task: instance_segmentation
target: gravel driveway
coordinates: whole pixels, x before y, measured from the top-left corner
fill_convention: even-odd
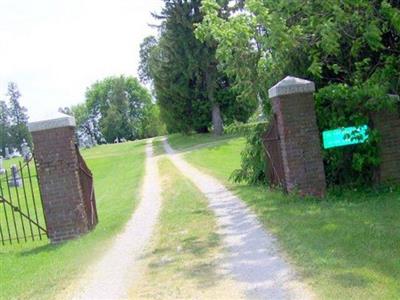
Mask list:
[[[132,217],[127,223],[123,232],[117,236],[112,246],[99,261],[99,262],[88,270],[78,284],[78,286],[68,299],[124,299],[128,298],[128,292],[141,270],[139,260],[144,251],[144,249],[152,236],[154,227],[157,221],[161,206],[160,193],[160,188],[157,163],[153,155],[152,140],[149,140],[146,147],[146,172],[142,189],[142,195],[141,200]]]
[[[254,215],[241,200],[214,178],[203,173],[189,164],[171,148],[166,139],[164,139],[164,147],[171,160],[182,173],[191,180],[208,199],[210,207],[216,216],[219,229],[227,253],[221,265],[221,271],[225,274],[232,277],[237,283],[237,288],[241,288],[248,299],[314,299],[313,294],[308,287],[299,280],[292,267],[287,263],[279,252],[274,237],[266,231]]]

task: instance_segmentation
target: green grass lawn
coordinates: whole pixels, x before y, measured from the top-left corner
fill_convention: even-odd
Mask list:
[[[233,136],[231,135],[227,135],[216,137],[210,133],[208,134],[193,134],[187,135],[173,134],[168,136],[168,139],[171,144],[174,145],[176,150],[182,151],[186,151],[190,150],[195,146],[203,144],[212,144],[226,141],[230,140]]]
[[[328,197],[321,201],[301,198],[294,196],[284,196],[280,191],[272,191],[265,187],[236,184],[228,181],[230,174],[240,166],[240,154],[245,142],[243,138],[234,138],[220,144],[186,153],[185,157],[189,162],[214,175],[222,181],[254,209],[269,230],[277,236],[281,246],[290,261],[295,265],[302,276],[314,289],[322,299],[400,299],[400,190],[388,191],[381,190],[341,191],[330,191]],[[205,138],[192,136],[190,144],[185,142],[186,137],[176,136],[170,141],[173,147],[182,148],[183,143],[187,148],[203,142]]]
[[[216,273],[218,254],[222,251],[219,238],[216,232],[216,223],[213,213],[207,208],[207,200],[195,186],[178,171],[168,159],[162,158],[159,163],[162,184],[163,206],[156,234],[153,240],[153,245],[146,256],[147,270],[139,283],[133,287],[130,299],[238,299],[237,292],[231,281]],[[159,143],[155,142],[156,148],[160,150]]]
[[[88,150],[81,151],[83,156],[94,174],[95,189],[99,219],[99,223],[94,231],[80,239],[57,245],[51,245],[46,242],[31,242],[8,246],[0,246],[0,299],[51,299],[59,292],[68,287],[72,280],[78,277],[94,259],[106,249],[115,234],[119,231],[129,218],[133,211],[140,195],[139,190],[144,173],[145,151],[145,141],[140,141],[121,144],[100,146]]]

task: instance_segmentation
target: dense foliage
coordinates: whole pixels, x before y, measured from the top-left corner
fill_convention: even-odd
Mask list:
[[[5,147],[8,147],[11,153],[11,148],[15,148],[19,149],[24,140],[29,143],[31,143],[31,137],[27,127],[28,119],[27,113],[27,109],[20,104],[20,100],[21,94],[15,82],[10,82],[8,85],[8,90],[7,94],[8,100],[8,105],[6,101],[0,101],[0,144],[1,150],[4,157],[5,151]]]
[[[145,87],[143,87],[136,78],[120,76],[118,77],[109,77],[95,83],[86,91],[86,102],[72,107],[63,112],[72,114],[76,118],[79,135],[89,137],[92,141],[103,142],[112,142],[117,138],[131,140],[156,136],[164,133],[164,126],[160,120],[158,108],[153,104],[151,96]]]
[[[243,132],[247,139],[245,148],[242,153],[241,168],[232,172],[231,179],[236,182],[242,182],[244,181],[253,184],[262,183],[266,183],[267,179],[265,175],[267,161],[262,140],[261,138],[260,138],[265,131],[267,127],[267,123],[263,122],[259,123],[254,123],[248,126]]]
[[[227,18],[221,17],[222,2],[215,0],[204,0],[202,8],[205,16],[196,33],[200,39],[215,39],[218,46],[216,53],[219,64],[244,97],[254,97],[262,99],[266,113],[270,110],[267,94],[268,88],[288,74],[312,80],[317,84],[316,103],[318,123],[320,130],[332,129],[342,126],[371,124],[370,114],[390,106],[388,94],[400,94],[400,2],[396,0],[373,1],[359,0],[305,1],[265,0],[246,0],[244,9]],[[377,133],[372,130],[370,142],[360,146],[325,151],[324,155],[327,172],[330,183],[357,182],[369,182],[372,178],[372,170],[379,162],[379,154],[376,146]]]
[[[235,120],[246,121],[257,106],[257,101],[241,101],[237,96],[238,90],[231,88],[231,80],[222,72],[217,69],[218,63],[215,56],[216,44],[211,41],[201,41],[196,38],[194,32],[195,24],[202,21],[203,16],[200,10],[201,0],[190,1],[172,0],[165,0],[162,12],[156,17],[162,21],[160,28],[160,35],[157,39],[153,37],[148,37],[143,41],[140,52],[141,62],[139,69],[140,79],[145,82],[152,82],[162,118],[166,122],[169,132],[189,132],[193,130],[199,132],[206,132],[212,125],[215,134],[222,134],[222,125],[231,123]]]

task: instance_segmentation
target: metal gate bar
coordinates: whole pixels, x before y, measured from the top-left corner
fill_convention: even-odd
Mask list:
[[[32,200],[34,208],[34,210],[36,218],[36,223],[39,223],[38,214],[37,210],[36,201],[33,189],[32,179],[32,175],[31,175],[29,163],[27,165],[28,176],[30,184],[30,188],[31,192]],[[38,228],[38,232],[40,240],[42,240],[42,236],[40,228]],[[38,187],[40,187],[39,182],[39,180],[37,176]],[[44,232],[47,233],[46,229]],[[42,208],[43,210],[43,205]],[[45,219],[45,216],[44,217]]]
[[[9,226],[8,215],[5,202],[0,200],[0,201],[3,205],[3,209],[6,223],[7,227],[7,231],[10,242],[12,238],[11,235],[10,227]],[[2,184],[0,179],[0,189],[1,199],[4,199],[3,189]],[[2,242],[3,246],[5,244],[5,240],[3,234],[2,236]],[[1,221],[0,224],[1,226]]]
[[[96,206],[94,189],[93,180],[93,176],[85,161],[81,155],[78,147],[76,146],[79,168],[79,174],[82,190],[85,209],[88,221],[89,230],[93,229],[96,225],[98,223],[98,219]]]
[[[27,213],[28,218],[29,220],[31,219],[30,212],[28,204],[28,202],[25,187],[25,181],[23,172],[23,168],[21,162],[21,160],[19,163],[21,178],[22,185],[23,189],[23,193],[25,201],[25,205]],[[31,234],[32,240],[34,240],[34,235],[32,226],[32,222],[29,222],[28,221]]]
[[[38,239],[43,240],[43,235],[47,235],[47,231],[45,223],[45,216],[43,210],[43,202],[39,208],[37,201],[37,193],[40,199],[40,189],[37,175],[31,173],[30,164],[34,158],[26,162],[18,162],[19,169],[15,166],[10,175],[7,169],[4,174],[0,180],[0,204],[2,208],[0,206],[0,234],[1,244],[4,245],[7,243],[12,244],[16,241],[18,243],[30,240],[34,241]],[[40,207],[43,213],[39,217]],[[32,180],[36,177],[36,183]]]
[[[266,176],[268,176],[268,181],[270,186],[280,186],[286,189],[283,166],[282,154],[281,153],[280,138],[277,126],[277,120],[275,114],[271,120],[271,121],[267,130],[263,136],[263,141],[265,152],[267,157]]]

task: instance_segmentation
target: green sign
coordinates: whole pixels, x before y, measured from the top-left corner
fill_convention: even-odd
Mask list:
[[[368,132],[367,134],[368,126],[366,125],[356,127],[347,127],[339,128],[334,130],[324,131],[323,134],[323,144],[325,149],[363,143],[368,139]]]

